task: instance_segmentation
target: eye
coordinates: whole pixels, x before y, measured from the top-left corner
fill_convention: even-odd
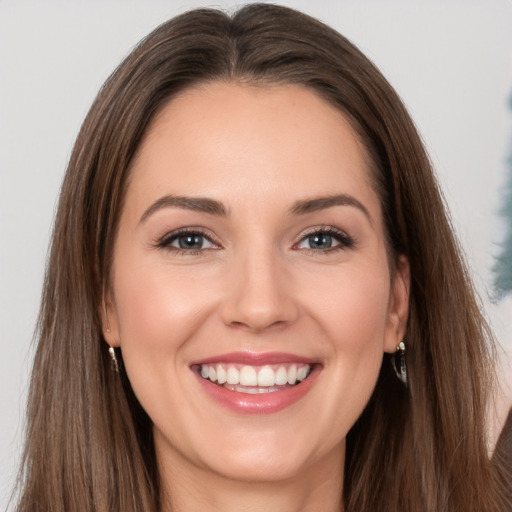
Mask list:
[[[309,233],[301,239],[295,247],[298,249],[303,249],[318,252],[324,251],[325,252],[340,249],[344,249],[352,247],[354,245],[354,241],[352,238],[342,231],[332,227],[322,228]]]
[[[305,245],[311,249],[329,249],[337,242],[332,235],[325,233],[316,233],[309,236],[298,246],[301,248]]]
[[[209,244],[212,245],[202,234],[186,234],[175,237],[174,240],[168,245],[178,247],[181,249],[193,249],[195,250],[204,248],[204,246]]]
[[[183,229],[165,235],[158,243],[158,247],[173,250],[180,252],[195,253],[203,250],[220,248],[219,246],[212,241],[211,238],[204,233],[197,230]]]

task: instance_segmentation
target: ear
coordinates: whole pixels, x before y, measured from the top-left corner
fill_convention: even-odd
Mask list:
[[[101,317],[103,337],[109,346],[114,347],[118,347],[120,344],[119,328],[116,310],[112,292],[109,290],[104,292],[101,309]]]
[[[392,277],[388,314],[387,324],[384,342],[384,350],[390,353],[394,353],[399,343],[403,340],[407,325],[409,310],[410,282],[410,267],[408,259],[403,255],[399,255]]]

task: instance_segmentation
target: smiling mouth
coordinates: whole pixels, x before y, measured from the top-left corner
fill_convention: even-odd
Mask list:
[[[294,387],[306,379],[310,374],[312,367],[310,364],[296,363],[256,366],[227,363],[218,363],[214,364],[202,364],[196,366],[196,370],[202,378],[226,389],[233,391],[250,394],[270,393],[280,391]]]

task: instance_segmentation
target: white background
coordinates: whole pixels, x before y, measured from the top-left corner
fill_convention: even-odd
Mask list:
[[[33,352],[31,341],[37,311],[47,248],[59,186],[77,131],[100,85],[136,42],[163,21],[189,8],[206,5],[233,8],[234,2],[168,1],[74,1],[0,0],[0,510],[5,510],[14,479],[22,443],[24,404]],[[323,20],[354,41],[381,69],[401,95],[419,127],[441,181],[459,237],[467,253],[483,303],[505,351],[512,353],[512,298],[494,307],[488,299],[492,281],[491,266],[506,224],[498,215],[508,156],[512,154],[512,114],[507,105],[512,91],[512,4],[510,0],[340,0],[323,1],[291,0],[279,2],[297,8]],[[502,410],[512,402],[511,391],[501,404]],[[503,373],[504,382],[511,371],[509,366]]]

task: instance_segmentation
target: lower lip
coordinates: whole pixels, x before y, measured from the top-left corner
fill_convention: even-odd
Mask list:
[[[258,394],[252,394],[234,391],[227,389],[222,386],[213,383],[197,374],[197,377],[206,393],[216,402],[220,405],[233,411],[240,414],[271,414],[282,410],[297,402],[301,399],[309,392],[315,381],[320,371],[320,367],[314,366],[306,379],[295,386],[278,391]]]

